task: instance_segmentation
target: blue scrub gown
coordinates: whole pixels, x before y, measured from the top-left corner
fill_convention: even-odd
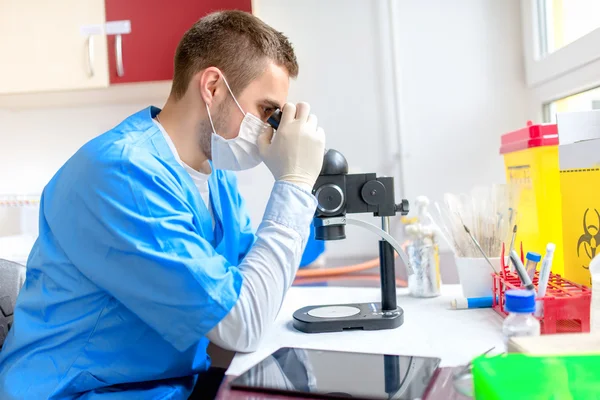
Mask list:
[[[254,242],[255,238],[244,204],[238,193],[234,174],[216,169],[209,179],[211,202],[216,222],[214,230],[209,212],[189,175],[176,160],[162,134],[152,120],[159,110],[149,107],[133,115],[113,129],[84,145],[55,175],[44,190],[40,206],[39,235],[28,260],[26,281],[17,302],[13,326],[0,354],[0,399],[185,399],[192,391],[197,373],[209,367],[206,334],[227,314],[237,301],[242,283],[242,276],[237,266]]]

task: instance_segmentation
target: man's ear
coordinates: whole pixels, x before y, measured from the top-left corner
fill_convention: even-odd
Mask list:
[[[195,80],[200,87],[200,94],[203,101],[209,106],[215,101],[215,98],[219,96],[222,89],[218,84],[222,76],[221,72],[218,68],[214,67],[210,67],[198,73],[198,79]]]

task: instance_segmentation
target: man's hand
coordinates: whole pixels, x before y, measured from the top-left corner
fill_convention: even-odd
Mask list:
[[[306,103],[299,103],[295,105],[287,102],[282,111],[282,115],[279,127],[274,138],[272,129],[260,136],[258,142],[260,153],[266,166],[270,169],[275,179],[295,184],[310,192],[321,170],[323,160],[325,144],[325,135],[323,129],[317,126],[317,118],[310,111],[310,106]]]

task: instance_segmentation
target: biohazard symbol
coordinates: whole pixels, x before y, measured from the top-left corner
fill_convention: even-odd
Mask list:
[[[589,226],[586,222],[586,219],[589,209],[587,209],[584,214],[583,221],[583,225],[584,233],[579,239],[577,247],[577,254],[579,257],[582,245],[587,256],[590,260],[594,258],[597,250],[600,245],[600,214],[598,210],[594,209],[598,219],[597,218],[598,223],[596,225],[590,224]],[[585,269],[589,269],[589,266],[584,266]]]

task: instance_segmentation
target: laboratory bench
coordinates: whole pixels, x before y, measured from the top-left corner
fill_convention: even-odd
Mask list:
[[[440,374],[436,380],[450,376],[452,368],[466,364],[492,347],[498,352],[503,352],[505,348],[502,335],[502,318],[491,309],[451,310],[450,305],[451,300],[462,296],[461,285],[442,285],[442,296],[431,298],[416,298],[409,296],[408,289],[398,289],[398,305],[404,309],[404,324],[397,329],[374,331],[348,331],[336,333],[307,334],[295,330],[292,325],[292,313],[300,308],[309,305],[340,304],[362,302],[375,302],[380,300],[380,292],[378,288],[338,287],[292,287],[287,294],[278,317],[272,327],[266,334],[259,349],[253,353],[236,355],[227,371],[227,376],[219,393],[219,399],[266,399],[279,398],[271,396],[252,394],[230,390],[227,383],[281,347],[288,347],[353,352],[434,357],[441,358]],[[427,399],[436,399],[435,391],[430,393]],[[456,394],[455,399],[463,398]]]

